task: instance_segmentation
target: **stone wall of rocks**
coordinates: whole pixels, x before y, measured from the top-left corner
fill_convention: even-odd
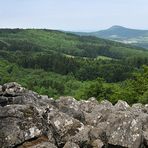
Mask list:
[[[32,91],[26,89],[22,87],[17,83],[13,82],[14,83],[8,83],[0,86],[0,148],[116,148],[120,147],[137,148],[144,148],[148,147],[148,105],[136,104],[129,106],[126,102],[119,100],[114,106],[108,101],[103,101],[99,104],[95,98],[91,98],[86,101],[78,101],[71,97],[61,97],[57,100],[52,99],[47,96],[42,96]]]

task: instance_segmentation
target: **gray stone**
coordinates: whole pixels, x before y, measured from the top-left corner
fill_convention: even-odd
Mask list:
[[[59,108],[59,112],[60,111],[80,121],[84,123],[85,119],[84,114],[80,109],[79,107],[80,103],[78,101],[71,97],[60,97],[59,101],[58,99],[57,101],[57,105],[56,103],[58,110]]]
[[[101,121],[103,116],[102,115],[101,113],[93,111],[94,112],[88,113],[84,112],[85,124],[88,125],[97,126],[100,121]]]
[[[148,114],[148,104],[145,104],[143,111]]]
[[[108,143],[110,144],[124,147],[133,148],[139,148],[142,142],[142,124],[140,120],[134,116],[131,112],[126,111],[122,112],[120,111],[113,114],[111,114],[107,121],[107,125],[108,125],[106,130],[107,136],[108,138],[109,136]]]
[[[12,83],[7,83],[2,86],[3,95],[8,96],[17,96],[22,94],[27,90],[25,88],[21,87],[21,85],[15,82],[10,82]]]
[[[86,101],[82,100],[78,101],[72,97],[60,97],[59,100],[55,100],[46,96],[40,95],[30,90],[25,89],[20,85],[14,82],[1,85],[0,86],[0,148],[11,148],[15,147],[20,148],[63,148],[76,148],[83,147],[81,148],[90,147],[94,148],[109,147],[118,147],[139,148],[148,147],[148,105],[135,104],[131,107],[124,101],[119,100],[114,107],[109,101],[105,100],[99,103],[95,98],[91,98]]]
[[[93,141],[91,145],[93,148],[101,148],[105,145],[104,144],[100,139],[97,139]]]
[[[83,128],[82,126],[80,130],[79,128],[79,132],[75,135],[70,137],[70,141],[71,141],[77,144],[81,147],[88,147],[90,144],[90,140],[89,133],[92,127],[90,126],[83,126]]]
[[[147,130],[143,132],[144,140],[145,147],[146,145],[148,148],[148,128]]]
[[[105,144],[107,144],[108,140],[108,138],[104,129],[99,127],[100,128],[91,128],[89,134],[90,140],[93,141],[99,139]]]
[[[5,106],[10,103],[8,103],[9,101],[9,99],[8,98],[4,96],[0,96],[0,106]]]
[[[64,113],[60,112],[57,110],[53,110],[49,113],[48,114],[48,122],[47,120],[48,124],[53,128],[54,137],[55,135],[58,145],[60,145],[66,143],[70,138],[71,137],[77,134],[83,127],[84,126],[80,121],[73,118]]]
[[[95,120],[99,121],[96,123],[99,124],[101,122],[105,122],[113,111],[113,106],[110,106],[107,101],[107,104],[102,103],[98,105],[95,106],[92,110],[91,115],[92,113],[94,117],[95,115]]]
[[[82,112],[84,112],[91,113],[94,107],[98,105],[98,104],[95,103],[97,102],[90,100],[85,101],[87,100],[82,100],[78,103],[80,103],[79,108]]]
[[[2,95],[2,86],[0,84],[0,95]]]
[[[107,100],[103,100],[103,102],[102,100],[100,104],[106,108],[112,108],[113,107],[112,103]]]
[[[115,104],[114,109],[118,111],[124,111],[130,109],[130,107],[127,103],[127,102],[121,100],[117,100],[119,101]]]
[[[68,141],[64,146],[63,148],[80,148],[78,145],[72,142]]]
[[[98,104],[98,102],[96,98],[92,97],[88,99],[88,101]]]
[[[11,106],[6,106],[2,108],[0,108],[0,128],[1,126],[0,135],[0,144],[2,148],[11,147],[12,147],[32,138],[37,137],[41,135],[43,130],[43,126],[41,118],[38,117],[38,113],[36,109],[35,108],[31,106],[21,105],[9,105]]]

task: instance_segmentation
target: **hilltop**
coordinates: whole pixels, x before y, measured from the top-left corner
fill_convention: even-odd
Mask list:
[[[78,32],[80,33],[74,33],[76,34],[86,36],[95,36],[101,38],[108,39],[113,41],[117,41],[119,42],[133,45],[145,48],[148,48],[148,30],[144,30],[132,29],[120,26],[116,26],[118,25],[114,26],[113,26],[105,30],[95,31],[97,32],[84,33]]]

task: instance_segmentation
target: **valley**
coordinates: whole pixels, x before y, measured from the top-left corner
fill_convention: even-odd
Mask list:
[[[147,103],[147,85],[148,79],[147,75],[148,69],[147,67],[148,63],[148,51],[142,48],[132,46],[91,36],[80,36],[55,30],[39,29],[0,29],[0,84],[14,81],[19,83],[24,86],[41,94],[45,94],[51,97],[57,98],[60,96],[73,96],[77,99],[87,99],[92,96],[97,98],[98,101],[106,99],[115,104],[119,98],[126,101],[130,104],[138,102]],[[138,87],[142,84],[142,87]]]

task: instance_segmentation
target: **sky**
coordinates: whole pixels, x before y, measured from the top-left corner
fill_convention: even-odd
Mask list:
[[[96,31],[108,28],[114,25],[118,25],[130,28],[141,29],[148,29],[148,0],[0,0],[0,28],[39,28],[54,29],[72,31]]]

